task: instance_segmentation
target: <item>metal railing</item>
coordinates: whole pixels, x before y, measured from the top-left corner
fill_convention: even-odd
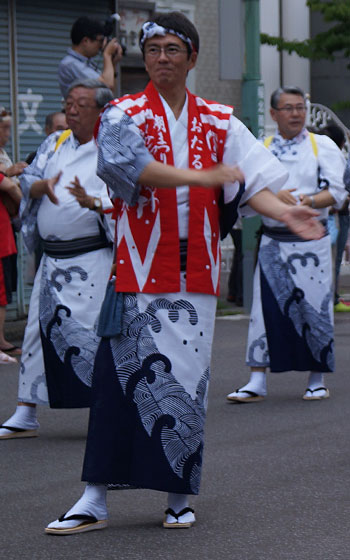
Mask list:
[[[337,115],[328,107],[318,103],[311,102],[309,93],[306,96],[307,113],[306,122],[306,126],[311,126],[317,129],[325,127],[330,121],[334,122],[337,125],[342,129],[345,135],[345,145],[343,149],[347,154],[350,154],[350,129],[346,127]]]

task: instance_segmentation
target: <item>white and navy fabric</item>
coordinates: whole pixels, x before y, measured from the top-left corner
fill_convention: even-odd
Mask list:
[[[115,486],[130,486],[196,495],[199,490],[202,459],[204,422],[206,413],[211,353],[216,304],[215,296],[182,292],[174,294],[124,294],[124,310],[121,336],[109,339],[103,339],[96,356],[92,390],[93,395],[85,460],[82,479],[91,482],[101,482]]]
[[[95,331],[96,324],[102,303],[111,265],[111,249],[104,248],[71,258],[61,259],[53,259],[44,254],[36,276],[30,302],[28,318],[22,349],[18,397],[19,401],[40,404],[50,404],[50,408],[77,408],[90,406],[91,381],[94,359],[100,340]]]
[[[83,474],[83,480],[120,487],[136,487],[188,494],[197,494],[199,490],[203,447],[203,435],[209,379],[210,362],[216,303],[215,295],[186,291],[186,271],[179,271],[178,289],[174,292],[156,293],[125,292],[121,334],[116,337],[102,340],[96,356],[92,387],[92,402]],[[99,175],[105,179],[105,172],[112,179],[107,185],[118,194],[118,178],[120,173],[124,188],[129,188],[132,197],[139,187],[133,183],[133,175],[151,160],[138,126],[118,107],[112,107],[103,114],[99,136]],[[230,115],[223,160],[232,165],[240,164],[246,176],[244,203],[255,193],[269,185],[279,189],[286,177],[286,173],[278,161],[259,144],[239,120]],[[161,99],[168,121],[175,166],[188,168],[188,103],[177,121],[167,103]],[[186,267],[185,242],[188,236],[189,187],[185,185],[177,189],[177,214],[180,246],[176,254],[169,253],[168,257],[172,259],[182,256]],[[239,190],[238,185],[227,185],[224,192],[228,200],[233,200]],[[152,198],[148,201],[139,196],[136,201],[141,220],[146,201],[152,206]],[[129,145],[123,146],[117,138],[129,138]],[[117,248],[117,278],[119,269]],[[154,200],[153,209],[158,207]]]
[[[41,404],[50,403],[50,407],[59,408],[85,407],[90,405],[90,387],[93,363],[99,340],[94,331],[109,275],[112,259],[112,249],[106,247],[71,257],[53,258],[44,253],[34,283],[29,309],[28,322],[24,338],[19,379],[19,401]],[[100,197],[104,208],[112,207],[105,184],[96,175],[97,149],[93,140],[81,146],[72,133],[56,150],[59,133],[53,133],[40,147],[34,160],[21,176],[21,185],[24,195],[21,207],[24,237],[28,250],[34,250],[39,236],[46,241],[68,241],[98,236],[102,226],[108,239],[113,240],[114,226],[109,214],[101,218],[98,213],[80,207],[74,196],[67,191],[66,186],[77,176],[89,195]],[[56,175],[61,170],[62,177],[55,187],[55,193],[59,200],[59,205],[52,204],[46,195],[40,199],[30,199],[30,187],[34,181]]]
[[[302,241],[290,233],[277,222],[264,217],[263,222],[265,229],[261,239],[254,281],[253,301],[249,328],[246,361],[247,365],[254,367],[269,367],[272,372],[279,372],[290,370],[328,372],[334,372],[332,271],[331,248],[329,234],[316,241]],[[289,177],[283,188],[296,189],[292,194],[298,199],[299,194],[313,195],[327,188],[334,198],[336,207],[341,207],[346,196],[342,178],[344,166],[344,161],[339,149],[328,137],[316,135],[317,153],[316,157],[307,131],[303,131],[295,140],[285,140],[278,133],[270,145],[270,150],[277,155],[289,173]],[[328,212],[327,208],[320,210],[319,219],[326,219]]]
[[[249,326],[246,364],[252,367],[269,367],[272,372],[282,372],[287,370],[329,372],[334,371],[332,269],[329,235],[318,241],[282,241],[263,235],[261,240],[257,267],[255,273],[253,299]]]

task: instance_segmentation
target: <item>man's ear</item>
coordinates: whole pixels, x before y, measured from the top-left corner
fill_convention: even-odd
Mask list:
[[[190,70],[195,67],[197,61],[198,55],[198,53],[194,51],[193,51],[190,56],[190,57],[188,61],[189,62],[189,66],[188,70]]]
[[[270,108],[270,114],[272,118],[276,123],[277,121],[277,112],[274,108]]]

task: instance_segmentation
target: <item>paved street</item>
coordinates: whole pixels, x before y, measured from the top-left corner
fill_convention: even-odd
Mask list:
[[[201,494],[192,501],[197,513],[197,523],[191,530],[165,531],[160,525],[166,499],[162,493],[136,490],[110,492],[108,497],[110,520],[108,529],[67,537],[46,536],[43,531],[46,524],[64,512],[80,495],[83,489],[80,477],[88,415],[86,411],[63,411],[40,409],[41,435],[37,439],[2,441],[0,447],[1,503],[0,557],[9,560],[103,559],[158,560],[348,560],[350,547],[349,516],[349,468],[350,380],[349,376],[350,348],[349,342],[350,314],[336,315],[336,341],[337,375],[327,377],[332,398],[322,402],[305,402],[300,399],[305,389],[306,373],[294,373],[269,375],[269,395],[265,402],[241,405],[225,403],[225,395],[245,382],[247,373],[243,362],[248,321],[246,317],[217,318]],[[17,386],[17,366],[0,366],[1,385],[0,398],[1,421],[13,412]]]

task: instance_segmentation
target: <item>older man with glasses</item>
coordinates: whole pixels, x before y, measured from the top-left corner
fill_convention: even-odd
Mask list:
[[[324,373],[334,372],[332,266],[330,236],[326,235],[318,240],[304,241],[274,220],[264,218],[254,282],[254,293],[248,337],[246,362],[252,371],[249,383],[226,396],[230,402],[257,402],[263,400],[267,394],[266,381],[266,368],[275,373],[289,370],[310,371],[307,386],[303,399],[307,401],[329,398],[329,392],[324,383]],[[303,91],[296,87],[286,87],[276,90],[271,97],[271,116],[278,126],[275,136],[265,139],[265,145],[281,162],[289,173],[289,178],[277,196],[289,206],[306,205],[319,211],[319,221],[326,223],[329,206],[341,207],[347,195],[343,182],[344,158],[335,143],[328,137],[309,133],[305,127],[306,113],[305,97]]]
[[[0,428],[0,440],[38,436],[37,405],[49,405],[53,408],[77,408],[90,406],[90,381],[94,358],[99,340],[94,329],[100,309],[112,262],[113,221],[110,214],[104,214],[104,210],[112,208],[106,185],[96,174],[97,149],[93,135],[94,126],[102,107],[114,97],[105,84],[96,80],[83,80],[71,85],[66,102],[66,115],[68,130],[54,132],[41,144],[34,159],[21,176],[21,186],[24,197],[21,208],[23,236],[29,252],[33,251],[40,239],[44,251],[35,280],[30,302],[27,327],[25,331],[18,389],[18,405],[16,411]]]

